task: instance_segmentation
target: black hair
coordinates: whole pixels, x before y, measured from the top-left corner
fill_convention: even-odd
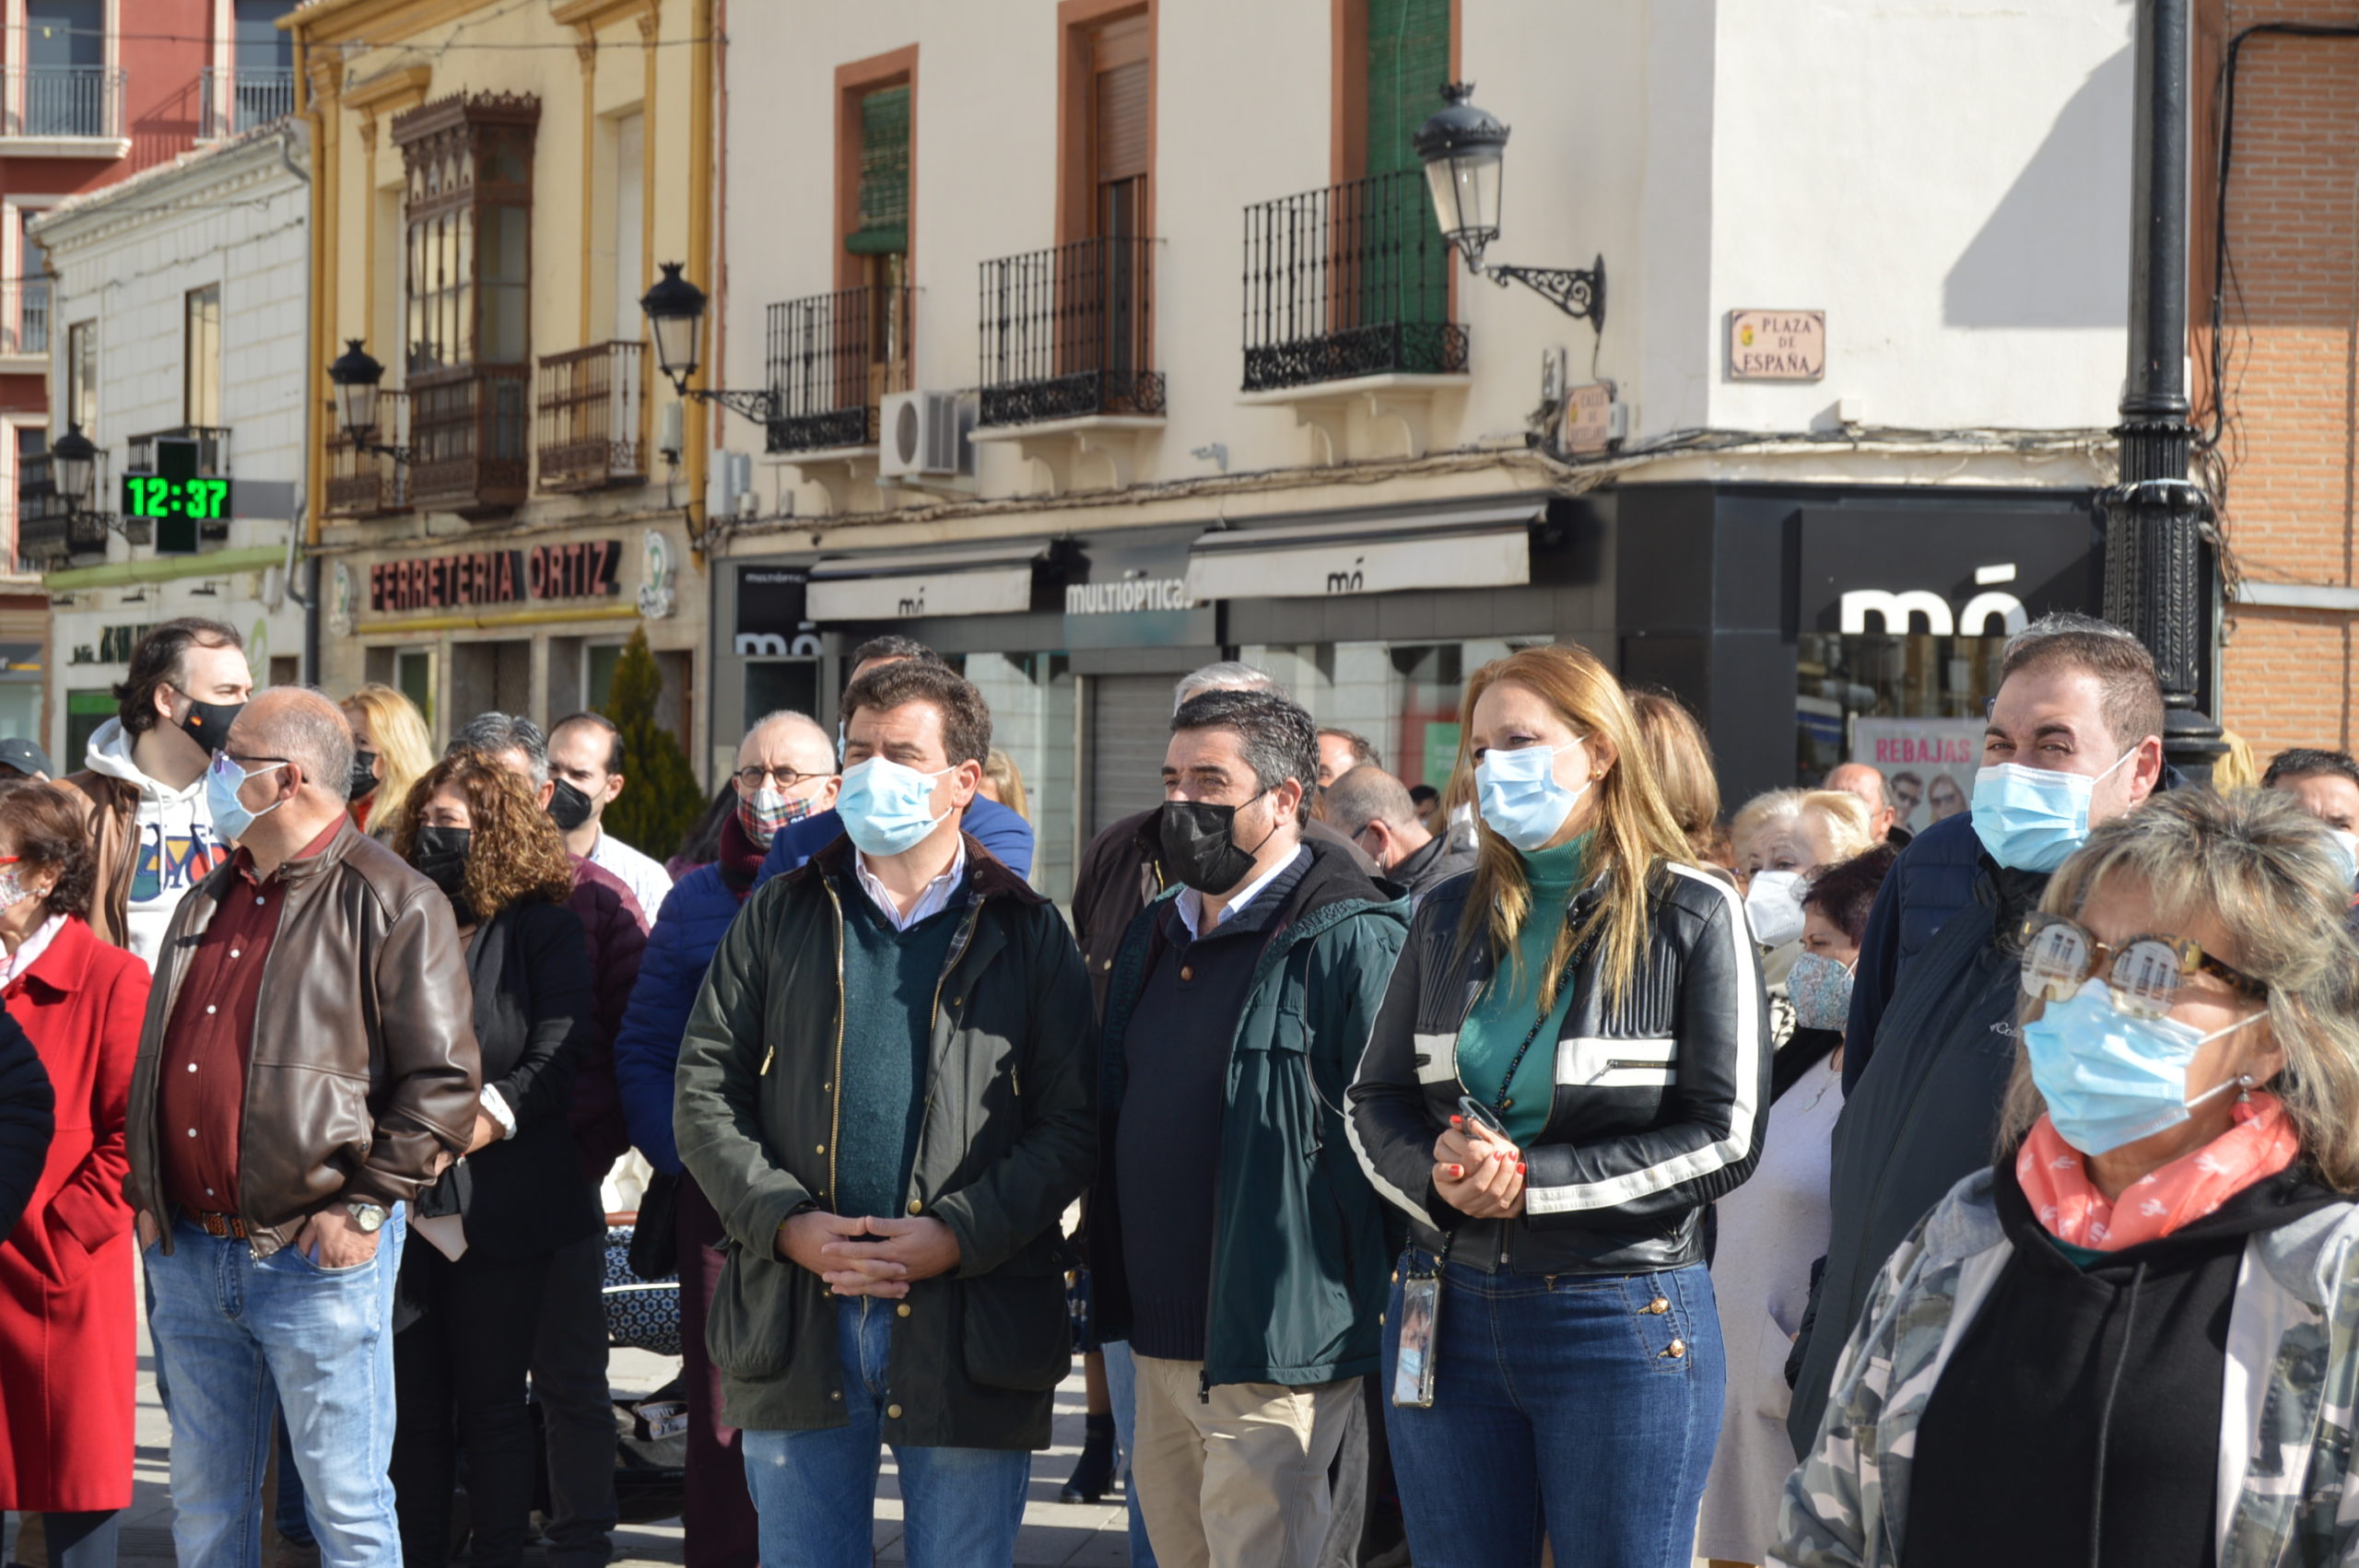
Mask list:
[[[906,659],[881,666],[854,681],[847,690],[842,706],[847,726],[856,710],[866,706],[886,710],[913,702],[929,702],[940,711],[946,759],[953,766],[969,761],[980,764],[987,759],[992,735],[992,720],[987,702],[978,688],[943,663]]]
[[[2296,747],[2279,752],[2271,760],[2261,779],[2263,788],[2272,788],[2284,781],[2317,776],[2338,776],[2359,786],[2359,765],[2347,751]]]
[[[551,727],[549,734],[552,738],[565,728],[578,723],[591,725],[604,730],[609,737],[609,747],[605,771],[610,776],[621,776],[627,773],[625,742],[616,723],[604,714],[591,710],[581,710],[569,715]]]
[[[936,650],[914,638],[898,634],[886,634],[867,639],[854,649],[850,659],[849,668],[855,670],[873,660],[911,661],[946,668],[946,662]]]
[[[161,623],[145,634],[132,650],[127,679],[111,687],[124,733],[135,738],[156,727],[159,718],[154,705],[155,693],[164,685],[178,686],[182,680],[184,657],[190,647],[243,649],[242,638],[233,626],[219,621],[200,617],[183,617]]]
[[[1303,790],[1297,823],[1307,821],[1318,775],[1318,729],[1309,713],[1295,702],[1266,690],[1212,690],[1187,700],[1171,718],[1172,734],[1209,729],[1226,729],[1237,735],[1247,765],[1253,769],[1259,792],[1270,791],[1292,778]]]

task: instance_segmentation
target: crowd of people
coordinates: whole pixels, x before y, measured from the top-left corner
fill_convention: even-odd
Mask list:
[[[871,1562],[877,1476],[893,1451],[908,1561],[921,1568],[1010,1564],[1059,1388],[1085,1358],[1088,1435],[1063,1497],[1126,1504],[1132,1562],[1183,1568],[1752,1564],[2307,1562],[2351,1557],[2359,1307],[2359,764],[2339,750],[2285,750],[2248,787],[2200,788],[2167,765],[2153,660],[2128,633],[2083,616],[2049,616],[2007,644],[1972,792],[1858,764],[1726,807],[1695,718],[1570,646],[1523,647],[1469,676],[1451,779],[1412,788],[1250,664],[1212,663],[1176,685],[1158,807],[1109,825],[1077,860],[1070,919],[1034,887],[1027,792],[980,692],[923,644],[882,637],[854,650],[837,733],[793,711],[751,724],[714,809],[666,861],[604,831],[631,760],[606,718],[472,715],[442,751],[400,693],[253,687],[236,630],[194,618],[150,630],[74,774],[23,742],[0,744],[0,1508],[19,1512],[18,1562],[111,1568],[130,1491],[139,1291],[170,1439],[175,1554],[189,1568],[327,1565],[515,1564],[539,1525],[559,1568],[605,1562],[616,1521],[601,1181],[634,1148],[651,1169],[640,1232],[680,1281],[689,1568],[840,1568]]]

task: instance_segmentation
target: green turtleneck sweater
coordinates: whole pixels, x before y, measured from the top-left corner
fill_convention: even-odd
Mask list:
[[[1522,854],[1531,896],[1530,912],[1518,934],[1515,954],[1503,959],[1461,1029],[1457,1043],[1458,1073],[1468,1093],[1486,1105],[1500,1107],[1502,1077],[1533,1027],[1541,993],[1568,905],[1580,882],[1590,834],[1582,834],[1565,846]],[[1519,1065],[1499,1114],[1510,1138],[1526,1148],[1543,1129],[1552,1105],[1555,1046],[1573,998],[1574,984],[1560,984],[1548,1015]]]

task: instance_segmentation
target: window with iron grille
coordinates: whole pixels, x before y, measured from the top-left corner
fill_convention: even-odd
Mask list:
[[[393,139],[405,160],[406,361],[412,375],[478,364],[522,364],[529,357],[530,224],[534,145],[540,103],[529,95],[484,94],[440,100],[406,112],[393,121]]]
[[[906,84],[869,91],[860,100],[860,137],[856,222],[845,242],[847,251],[861,256],[907,252],[910,170],[910,88]]]

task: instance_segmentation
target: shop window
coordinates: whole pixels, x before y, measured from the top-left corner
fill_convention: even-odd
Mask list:
[[[420,712],[430,734],[438,734],[435,687],[434,654],[431,649],[404,649],[394,653],[393,684]]]
[[[1037,890],[1056,903],[1071,902],[1075,834],[1074,726],[1074,685],[1068,655],[1044,652],[1006,654],[978,652],[965,656],[963,674],[983,694],[993,718],[992,746],[1008,754],[1024,784],[1027,813],[1035,833],[1035,858],[1030,880]]]
[[[611,693],[615,671],[626,646],[622,641],[593,644],[586,649],[583,663],[583,682],[579,707],[582,709],[603,711]]]
[[[1244,646],[1242,661],[1271,673],[1322,726],[1349,730],[1374,743],[1380,766],[1410,787],[1424,783],[1446,791],[1456,761],[1462,731],[1461,700],[1466,678],[1482,666],[1521,647],[1545,644],[1553,638],[1539,633],[1529,637],[1430,643],[1348,643]]]
[[[67,691],[65,748],[61,756],[75,759],[70,766],[78,767],[86,753],[90,737],[109,720],[118,717],[121,706],[109,686],[91,689]]]
[[[744,663],[745,692],[740,735],[750,730],[756,721],[772,712],[790,711],[816,716],[820,707],[820,660],[808,659],[749,660]]]
[[[2005,637],[1803,633],[1798,642],[1796,782],[1815,783],[1839,761],[1866,761],[1884,774],[1888,797],[1902,814],[1898,825],[1913,833],[1967,808],[1980,755],[1987,705],[1998,685]]]

